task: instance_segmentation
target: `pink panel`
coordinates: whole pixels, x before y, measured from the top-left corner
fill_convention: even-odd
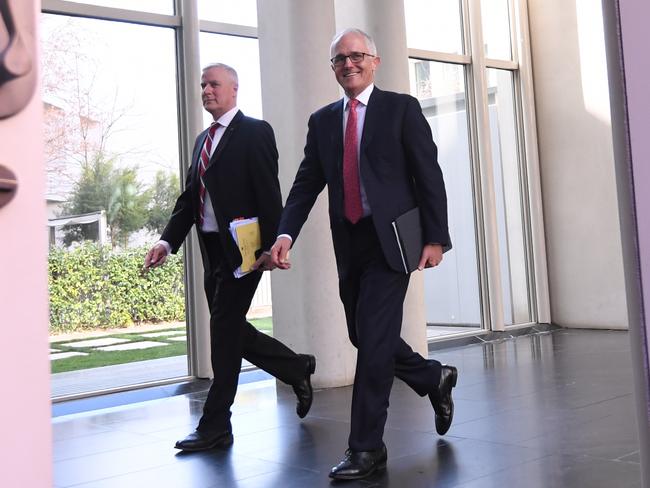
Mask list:
[[[650,103],[650,92],[648,88],[650,81],[650,59],[647,48],[649,41],[647,21],[650,17],[650,2],[620,1],[620,12],[624,54],[627,100],[634,180],[641,270],[647,337],[650,338],[650,258]]]
[[[0,164],[11,170],[18,180],[18,190],[13,200],[0,210],[0,336],[2,340],[2,352],[0,358],[3,398],[0,404],[0,431],[3,437],[0,452],[0,487],[52,487],[49,367],[47,293],[47,245],[45,225],[46,219],[44,196],[44,172],[41,141],[42,108],[38,90],[27,106],[16,115],[0,120]],[[40,2],[36,0],[10,0],[9,5],[19,3],[24,15],[32,16],[33,24],[37,23]],[[35,44],[36,40],[33,31],[26,40]]]

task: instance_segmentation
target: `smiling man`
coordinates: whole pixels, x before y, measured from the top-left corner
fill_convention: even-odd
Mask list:
[[[242,256],[229,231],[229,223],[240,217],[258,217],[263,250],[268,250],[274,241],[282,206],[278,174],[278,157],[273,130],[267,122],[247,117],[237,107],[238,77],[234,69],[224,64],[212,64],[204,68],[201,81],[203,107],[213,116],[213,124],[197,137],[184,190],[178,199],[169,221],[158,242],[150,249],[145,258],[145,268],[163,265],[169,253],[177,252],[191,228],[196,225],[204,268],[204,287],[210,310],[211,363],[214,376],[196,431],[176,443],[176,448],[186,451],[196,451],[227,447],[233,443],[230,408],[235,398],[242,357],[294,388],[297,398],[297,413],[302,419],[310,409],[313,395],[310,378],[315,369],[315,357],[305,354],[297,354],[277,340],[259,331],[245,319],[263,270],[273,268],[268,253],[262,253],[254,266],[256,270],[238,279],[232,273],[242,264]]]
[[[357,349],[357,363],[353,391],[349,447],[342,461],[331,469],[330,477],[337,479],[366,478],[386,466],[387,451],[383,438],[390,392],[394,376],[403,380],[421,396],[428,396],[434,409],[436,428],[440,435],[447,433],[453,418],[452,390],[457,380],[457,369],[419,356],[400,336],[404,300],[410,276],[405,272],[392,224],[397,217],[414,208],[419,209],[423,237],[419,269],[440,264],[444,249],[450,249],[445,188],[431,131],[417,100],[411,96],[384,91],[374,86],[374,75],[381,62],[372,38],[359,29],[347,29],[335,37],[330,49],[332,71],[345,93],[344,98],[323,108],[310,116],[305,152],[281,217],[278,238],[271,251],[274,264],[283,270],[290,267],[287,257],[318,195],[327,184],[330,221],[339,277],[340,296],[344,307],[350,340]]]

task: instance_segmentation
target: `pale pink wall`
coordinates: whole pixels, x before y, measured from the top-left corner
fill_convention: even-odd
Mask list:
[[[650,58],[647,53],[650,40],[648,32],[648,19],[650,19],[650,1],[620,1],[621,23],[624,53],[626,85],[628,101],[628,113],[634,178],[638,233],[640,251],[642,280],[644,285],[643,292],[647,336],[650,340],[650,89]],[[647,346],[650,350],[650,341]]]
[[[28,106],[16,116],[0,121],[0,163],[15,173],[20,185],[16,196],[10,204],[0,210],[0,340],[2,344],[0,356],[0,368],[2,396],[0,403],[0,487],[15,488],[21,487],[40,488],[52,486],[51,465],[51,441],[47,295],[47,244],[45,227],[44,174],[41,138],[42,119],[40,98],[37,92]],[[32,2],[35,26],[40,4],[39,0],[19,0]]]
[[[621,214],[623,238],[626,243],[626,278],[630,303],[632,354],[633,359],[639,432],[641,467],[644,488],[650,488],[650,163],[650,93],[648,86],[650,79],[650,59],[647,53],[647,48],[650,38],[647,28],[647,21],[650,16],[650,3],[646,0],[617,0],[618,13],[615,8],[616,4],[608,4],[608,0],[603,0],[603,4],[609,13],[608,20],[613,28],[609,29],[610,48],[610,77],[613,89],[612,93],[620,105],[611,105],[618,122],[614,129],[618,147],[616,154],[621,194]],[[627,114],[621,109],[624,99],[624,95]],[[631,204],[634,208],[634,214],[629,211]]]

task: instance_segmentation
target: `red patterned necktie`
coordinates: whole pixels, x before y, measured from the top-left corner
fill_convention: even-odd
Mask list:
[[[215,121],[210,127],[200,155],[199,170],[199,196],[200,204],[199,215],[200,225],[202,228],[204,221],[204,208],[205,204],[204,202],[206,190],[203,177],[209,164],[210,157],[214,136],[220,124]]]
[[[344,212],[345,216],[351,223],[355,224],[363,217],[363,211],[361,199],[358,162],[357,125],[357,116],[356,107],[359,102],[355,99],[350,99],[348,103],[349,111],[345,132],[344,143],[343,168],[344,204]]]

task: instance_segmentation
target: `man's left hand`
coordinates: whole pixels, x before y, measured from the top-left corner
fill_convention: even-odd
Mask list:
[[[273,263],[270,254],[262,253],[262,254],[251,267],[252,270],[267,271],[271,271],[276,267]]]
[[[443,247],[439,244],[426,244],[423,249],[420,261],[418,265],[418,270],[422,270],[425,268],[434,267],[438,265],[442,261],[443,257]]]

